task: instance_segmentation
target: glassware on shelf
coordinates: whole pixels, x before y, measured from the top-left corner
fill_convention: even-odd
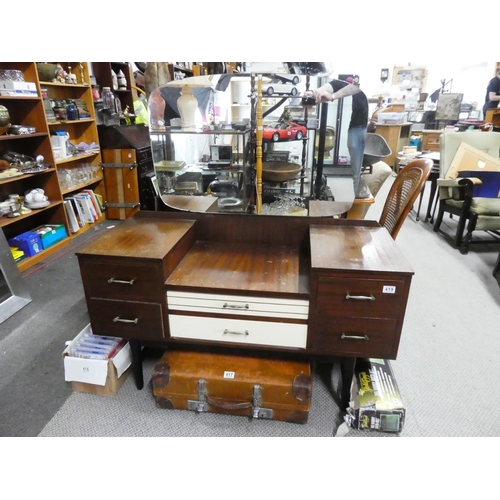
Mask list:
[[[105,109],[115,110],[114,109],[115,107],[115,103],[114,96],[110,88],[111,87],[103,87],[102,97],[103,107]]]

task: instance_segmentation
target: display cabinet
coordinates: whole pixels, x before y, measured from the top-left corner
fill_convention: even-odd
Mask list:
[[[42,188],[48,199],[47,206],[37,209],[32,209],[27,213],[18,212],[20,216],[12,217],[0,216],[0,226],[8,240],[45,224],[64,224],[67,229],[67,222],[55,164],[52,151],[49,130],[44,113],[44,107],[40,92],[35,62],[0,62],[0,70],[14,69],[23,73],[25,82],[35,83],[37,89],[34,95],[0,95],[0,104],[8,109],[11,124],[34,127],[35,132],[18,135],[13,135],[8,131],[0,136],[0,158],[9,152],[25,155],[34,158],[40,155],[44,158],[44,169],[37,172],[23,174],[19,173],[12,177],[6,177],[6,170],[0,170],[0,201],[4,201],[14,194],[24,197],[24,193],[36,188]],[[47,249],[18,262],[18,268],[23,271],[29,268],[70,243],[70,238],[65,238]]]
[[[72,237],[88,229],[89,223],[74,233],[71,232],[64,204],[64,197],[78,193],[83,189],[91,189],[105,196],[100,185],[102,180],[101,159],[98,149],[77,152],[63,157],[52,138],[59,133],[75,145],[84,143],[98,147],[97,130],[95,124],[90,82],[87,63],[69,63],[78,83],[66,83],[40,80],[36,62],[2,62],[0,70],[13,69],[22,73],[24,81],[32,84],[33,92],[7,96],[8,91],[1,91],[0,104],[8,109],[11,125],[22,125],[25,130],[17,136],[9,130],[0,137],[0,157],[13,152],[33,158],[43,156],[43,162],[34,168],[21,170],[14,176],[6,176],[5,171],[0,171],[0,198],[2,202],[14,194],[24,197],[25,193],[40,187],[48,199],[44,206],[20,211],[17,217],[0,216],[0,226],[8,240],[45,225],[64,225],[66,236],[49,247],[19,261],[17,266],[22,272],[45,259],[70,243]],[[77,104],[81,112],[78,119],[68,119],[68,115],[56,117],[52,106],[55,101],[65,101],[69,99]]]
[[[111,89],[115,96],[119,98],[121,104],[121,108],[124,112],[127,107],[132,114],[134,109],[133,103],[132,86],[136,84],[133,79],[133,75],[130,64],[129,62],[92,62],[92,71],[96,81],[96,84],[100,87],[101,93],[103,87],[108,87]],[[117,76],[120,71],[125,75],[126,87],[118,87],[115,89],[113,85],[112,71],[114,71]]]
[[[88,63],[80,63],[74,62],[67,65],[75,72],[77,79],[77,84],[71,84],[59,82],[39,81],[40,92],[45,96],[45,115],[50,136],[54,146],[54,136],[66,136],[70,144],[78,148],[75,150],[67,149],[64,155],[64,150],[54,155],[54,162],[57,168],[60,184],[61,194],[63,198],[74,195],[85,189],[90,189],[100,196],[105,204],[105,188],[103,180],[102,162],[93,102]],[[52,101],[61,102],[70,100],[79,104],[79,113],[75,120],[69,116],[65,117],[53,117],[48,104]],[[92,224],[85,224],[75,235],[87,230]],[[104,219],[106,215],[101,215],[95,222],[99,222]]]

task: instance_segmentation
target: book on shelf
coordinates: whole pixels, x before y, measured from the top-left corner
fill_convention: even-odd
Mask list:
[[[81,192],[88,194],[92,203],[98,218],[102,216],[102,212],[93,190],[89,189],[85,189]]]
[[[70,230],[73,234],[74,233],[78,232],[80,229],[80,224],[78,220],[71,201],[66,199],[65,198],[64,203],[64,204],[68,219],[69,223]]]
[[[79,204],[78,205],[77,201],[74,196],[67,196],[63,199],[70,202],[77,219],[80,228],[84,227],[87,223],[83,210]]]
[[[101,211],[104,215],[105,209],[102,195],[95,193],[94,192],[97,201],[101,210]]]
[[[94,211],[90,201],[84,194],[78,194],[73,196],[74,198],[81,209],[83,216],[84,221],[91,224],[96,221],[96,216],[94,215]]]

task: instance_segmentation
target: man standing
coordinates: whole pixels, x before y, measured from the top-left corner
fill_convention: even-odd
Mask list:
[[[350,162],[353,179],[354,194],[358,197],[358,192],[365,146],[368,121],[368,101],[366,95],[362,92],[357,84],[351,83],[342,80],[334,79],[317,89],[312,91],[316,103],[324,103],[350,96],[352,96],[352,111],[351,118],[348,129],[348,148],[350,156]]]
[[[483,107],[483,118],[486,118],[486,113],[489,109],[493,109],[497,108],[500,101],[500,67],[498,67],[496,71],[496,76],[490,80],[489,85],[488,83],[485,99],[485,103]]]

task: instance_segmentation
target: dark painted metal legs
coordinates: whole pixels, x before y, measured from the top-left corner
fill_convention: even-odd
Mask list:
[[[129,340],[130,345],[132,354],[132,362],[133,372],[137,389],[141,390],[144,385],[143,373],[142,360],[142,354],[141,347],[140,343],[136,340]]]

